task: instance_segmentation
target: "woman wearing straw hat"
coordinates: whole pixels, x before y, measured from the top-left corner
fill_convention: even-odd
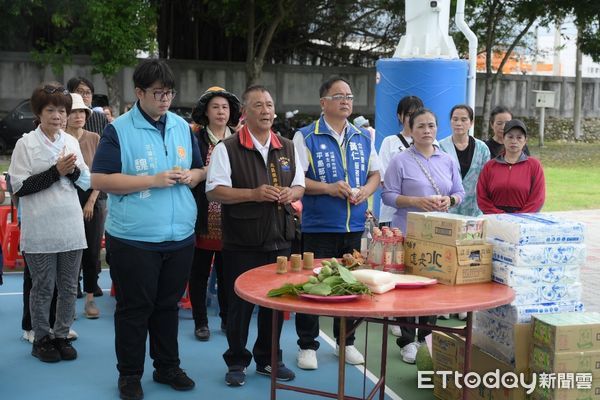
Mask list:
[[[213,265],[217,276],[219,312],[221,320],[221,330],[225,332],[227,317],[227,295],[223,290],[223,282],[221,248],[221,216],[220,203],[208,201],[205,192],[205,182],[201,182],[194,190],[198,211],[198,216],[196,222],[196,245],[193,264],[189,280],[189,289],[195,325],[194,334],[198,340],[207,341],[210,337],[210,330],[208,324],[206,301],[207,284],[211,269]],[[234,133],[228,126],[234,127],[239,123],[240,113],[240,101],[235,95],[220,87],[215,86],[208,89],[199,99],[192,113],[192,118],[195,123],[203,127],[197,133],[201,154],[206,166],[208,166],[214,146],[219,142]]]
[[[83,251],[82,259],[83,287],[86,297],[84,312],[85,316],[90,319],[99,318],[100,312],[94,301],[94,293],[98,286],[98,277],[100,262],[100,254],[102,237],[104,232],[104,215],[105,203],[104,199],[106,195],[97,190],[89,189],[84,191],[78,188],[78,195],[83,212],[85,232],[88,248]],[[86,106],[81,95],[71,92],[72,102],[72,108],[67,120],[66,132],[77,139],[86,165],[91,165],[99,143],[100,137],[97,133],[83,129],[87,119],[92,115],[92,110]]]

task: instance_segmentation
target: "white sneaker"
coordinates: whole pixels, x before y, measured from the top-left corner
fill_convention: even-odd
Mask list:
[[[28,330],[30,331],[24,330],[23,329],[23,334],[21,338],[21,339],[30,343],[33,344],[35,338],[35,334],[33,330]]]
[[[458,313],[458,319],[462,321],[465,321],[467,318],[467,312],[460,312],[462,313]]]
[[[401,330],[401,326],[391,325],[389,328],[390,333],[394,336],[400,337],[401,336],[402,336]]]
[[[71,340],[77,340],[78,336],[77,332],[70,328],[69,331],[67,338]]]
[[[410,364],[415,364],[416,357],[419,346],[419,343],[415,342],[411,342],[403,347],[401,350],[401,355],[404,362]]]
[[[345,351],[345,361],[347,364],[354,365],[364,364],[365,362],[363,355],[358,351],[354,345],[346,346]],[[336,345],[336,349],[335,352],[336,356],[339,356],[339,346]]]
[[[297,360],[297,364],[299,368],[306,370],[314,370],[318,368],[318,362],[317,358],[316,351],[311,349],[300,349],[298,353]]]

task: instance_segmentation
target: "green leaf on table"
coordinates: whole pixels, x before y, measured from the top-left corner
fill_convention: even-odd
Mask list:
[[[356,283],[357,281],[353,274],[346,268],[342,266],[339,266],[338,269],[340,275],[345,282],[348,283],[353,284],[351,283]]]

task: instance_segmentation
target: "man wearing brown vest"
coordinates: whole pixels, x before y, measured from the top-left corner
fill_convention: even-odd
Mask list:
[[[257,373],[270,376],[271,342],[271,310],[259,306],[258,319],[258,336],[251,353],[246,347],[249,325],[254,305],[243,300],[234,292],[234,280],[247,270],[276,261],[277,256],[289,256],[295,229],[292,210],[290,203],[301,198],[304,192],[304,174],[302,168],[296,168],[298,161],[293,142],[274,134],[271,129],[274,117],[274,103],[268,90],[261,86],[251,86],[242,94],[243,114],[247,122],[240,131],[219,143],[213,150],[208,171],[206,189],[208,200],[222,203],[223,248],[222,253],[225,288],[228,298],[227,337],[229,348],[223,355],[228,368],[225,379],[228,386],[240,386],[244,384],[246,368],[254,357]],[[277,379],[287,381],[294,379],[295,374],[279,360]]]

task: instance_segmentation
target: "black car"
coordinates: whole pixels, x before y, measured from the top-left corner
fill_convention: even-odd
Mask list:
[[[0,122],[0,152],[3,153],[13,149],[17,141],[24,133],[29,132],[35,128],[34,120],[36,118],[31,109],[30,100],[23,100],[3,119]]]
[[[5,118],[0,121],[0,153],[4,153],[13,149],[18,139],[25,133],[29,132],[35,128],[34,120],[36,118],[31,109],[30,100],[27,99],[20,102]],[[92,103],[92,107],[108,105],[108,99],[106,95],[100,94],[95,94]]]

